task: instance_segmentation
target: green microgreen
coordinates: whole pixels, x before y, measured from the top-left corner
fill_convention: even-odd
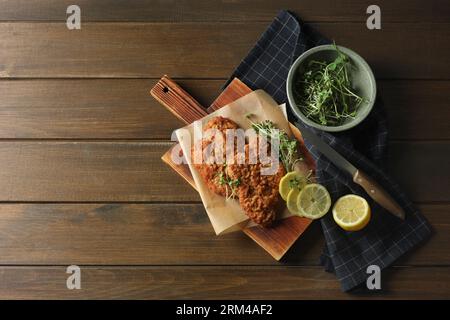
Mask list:
[[[319,124],[329,126],[337,126],[341,125],[349,118],[354,118],[361,104],[367,100],[355,94],[350,75],[350,69],[352,65],[349,57],[340,51],[336,45],[333,45],[337,53],[337,57],[331,62],[312,60],[308,61],[307,71],[302,74],[298,74],[294,82],[294,93],[295,99],[298,103],[298,107],[306,117]]]
[[[267,120],[257,123],[253,122],[250,118],[251,118],[252,114],[245,115],[249,120],[255,132],[262,135],[268,139],[279,140],[279,157],[285,168],[289,172],[294,170],[294,164],[298,161],[303,160],[298,155],[298,141],[295,139],[290,139],[286,132],[277,128],[273,122],[269,120]]]
[[[226,186],[225,191],[226,189],[226,198],[227,200],[231,199],[235,197],[237,192],[237,188],[241,183],[241,182],[240,178],[234,179],[233,179],[227,175],[223,170],[222,172],[218,173],[218,181],[219,185],[224,185]],[[226,164],[224,164],[224,171],[226,167]]]

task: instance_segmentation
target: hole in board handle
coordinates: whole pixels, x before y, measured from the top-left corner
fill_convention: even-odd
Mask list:
[[[169,92],[169,88],[165,86],[164,88],[163,86],[163,91],[164,93],[168,93]]]

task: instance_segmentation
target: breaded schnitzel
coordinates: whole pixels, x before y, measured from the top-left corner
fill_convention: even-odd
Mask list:
[[[209,129],[216,129],[224,133],[225,134],[226,129],[237,129],[239,128],[237,124],[232,120],[221,116],[217,116],[208,121],[204,127],[203,128],[204,131],[207,131]]]
[[[216,136],[206,134],[201,141],[197,143],[201,143],[201,147],[203,162],[199,164],[194,163],[194,166],[197,170],[210,190],[215,193],[225,197],[234,197],[231,187],[226,175],[226,165],[225,161],[226,157],[225,151],[226,137],[226,129],[238,129],[238,125],[230,119],[219,116],[213,118],[207,122],[203,129],[204,132],[211,129],[215,129],[221,132],[223,139],[222,157],[223,163],[218,163],[216,155],[214,153],[214,145]],[[211,152],[205,152],[206,148],[210,148]],[[194,153],[194,148],[191,152]]]
[[[250,163],[249,158],[250,152],[254,152],[258,153],[258,147],[257,143],[245,144],[245,155],[234,152],[234,163],[230,164],[222,163],[217,163],[217,155],[213,152],[217,136],[205,134],[202,139],[196,143],[201,145],[199,149],[202,152],[203,162],[194,166],[210,190],[215,193],[228,198],[238,197],[240,205],[249,218],[256,223],[266,227],[270,226],[276,218],[276,207],[280,199],[278,188],[279,183],[285,172],[283,165],[279,163],[274,174],[270,175],[264,175],[260,173],[264,166],[259,159],[254,163]],[[208,129],[216,129],[221,133],[222,143],[226,144],[226,129],[239,129],[238,125],[230,119],[218,116],[213,118],[207,122],[203,129],[205,133]],[[225,151],[225,147],[223,147],[222,159],[226,159]],[[209,152],[204,152],[210,147]],[[194,153],[194,146],[191,152]]]
[[[245,147],[245,164],[239,164],[235,161],[236,164],[231,164],[227,166],[227,174],[233,179],[237,179],[241,182],[238,187],[238,193],[239,203],[249,218],[256,223],[266,227],[272,224],[276,217],[276,213],[275,208],[279,202],[280,198],[278,190],[278,185],[285,172],[284,166],[279,163],[275,174],[271,175],[265,175],[261,174],[262,165],[259,160],[254,164],[249,164],[249,151],[253,152],[258,149],[251,149],[251,145],[247,144]],[[257,148],[256,142],[253,147]]]

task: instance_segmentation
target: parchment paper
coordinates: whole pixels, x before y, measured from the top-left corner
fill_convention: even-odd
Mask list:
[[[234,121],[244,130],[248,129],[252,126],[245,115],[252,113],[252,121],[259,122],[266,120],[271,120],[279,129],[283,130],[291,137],[293,137],[292,133],[285,115],[285,107],[283,110],[264,90],[256,90],[223,107],[211,114],[201,119],[203,125],[212,118],[217,116],[221,116],[229,118]],[[226,198],[218,195],[209,190],[207,186],[192,164],[188,163],[190,169],[200,195],[210,220],[217,235],[240,230],[254,225],[248,218],[240,206],[237,200],[233,199],[226,200]],[[192,124],[175,131],[184,155],[190,154],[191,146],[191,139],[194,140],[194,125]],[[277,219],[283,219],[292,215],[285,206],[281,206],[280,212],[277,212]]]

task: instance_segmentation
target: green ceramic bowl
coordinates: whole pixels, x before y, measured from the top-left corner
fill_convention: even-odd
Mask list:
[[[290,68],[287,80],[287,93],[290,106],[295,115],[306,124],[310,126],[321,130],[333,132],[343,131],[351,128],[357,125],[365,119],[370,112],[374,104],[376,96],[376,83],[373,73],[365,60],[355,52],[345,47],[338,46],[338,49],[349,57],[352,64],[350,71],[351,81],[356,93],[367,100],[359,106],[356,116],[348,119],[345,123],[339,126],[325,126],[317,123],[307,118],[298,107],[293,95],[293,85],[296,81],[297,77],[301,77],[305,71],[305,68],[310,60],[315,60],[331,62],[336,58],[337,53],[333,45],[321,45],[313,48],[305,52],[299,57],[296,60]]]

